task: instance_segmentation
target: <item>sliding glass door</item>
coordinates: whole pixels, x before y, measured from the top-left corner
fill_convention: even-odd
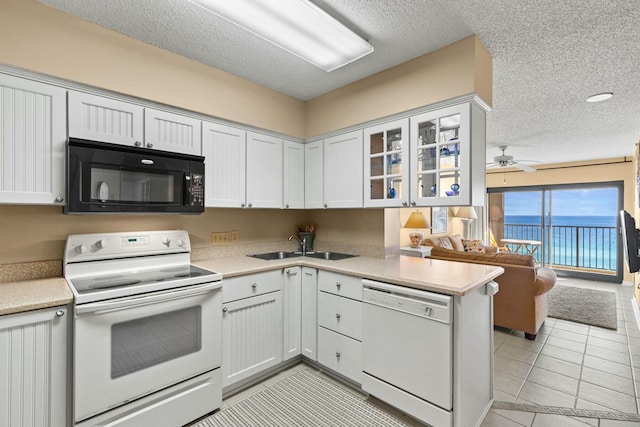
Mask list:
[[[622,182],[608,183],[489,189],[489,227],[495,243],[509,251],[524,254],[532,254],[540,264],[554,268],[559,274],[618,282],[622,282],[622,268],[621,245],[618,232],[618,213],[622,208]]]

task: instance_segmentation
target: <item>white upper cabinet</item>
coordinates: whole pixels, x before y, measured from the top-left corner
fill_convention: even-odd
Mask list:
[[[274,137],[253,132],[247,132],[247,168],[246,173],[247,184],[246,197],[246,207],[263,208],[282,208],[283,204],[283,140]]]
[[[203,122],[202,153],[205,158],[205,207],[232,207],[239,208],[245,206],[246,176],[246,131],[228,126],[207,122]]]
[[[310,209],[324,208],[324,186],[323,147],[323,140],[314,142],[305,144],[304,148],[305,152],[304,165],[304,186],[305,208]]]
[[[409,119],[402,119],[367,128],[364,131],[364,207],[396,207],[409,206]]]
[[[410,177],[411,181],[410,205],[415,206],[445,206],[484,205],[485,177],[486,168],[485,159],[485,112],[474,104],[466,103],[455,106],[441,109],[411,117],[410,121],[411,131],[411,151],[410,155],[411,167]]]
[[[202,122],[199,120],[180,115],[149,108],[145,108],[144,115],[145,147],[166,151],[178,152],[186,154],[201,155],[201,132]]]
[[[197,155],[201,155],[201,121],[185,116],[149,108],[127,102],[75,91],[69,91],[68,120],[69,136],[84,139],[130,146]]]
[[[62,88],[6,75],[0,75],[0,203],[25,204],[64,204],[64,189],[66,128],[65,123],[66,91]]]
[[[284,208],[289,209],[303,209],[305,206],[305,166],[304,158],[305,150],[304,144],[291,141],[284,140],[284,191],[283,195],[284,203]]]
[[[133,146],[143,146],[143,107],[122,101],[112,99],[74,91],[69,91],[68,100],[68,118],[69,136],[84,139]]]
[[[363,145],[362,130],[355,131],[335,136],[324,140],[324,208],[363,208]]]

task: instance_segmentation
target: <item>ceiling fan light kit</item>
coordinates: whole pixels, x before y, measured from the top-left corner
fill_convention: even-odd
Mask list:
[[[525,172],[534,172],[537,170],[521,162],[537,163],[540,162],[529,160],[514,160],[514,157],[510,155],[506,155],[505,150],[509,147],[505,146],[499,146],[498,148],[502,151],[501,155],[494,157],[494,162],[486,164],[488,168],[498,168],[513,167],[521,170]]]
[[[234,24],[328,72],[335,70],[374,52],[373,46],[308,0],[280,0],[276,2],[267,0],[187,0],[192,3]]]

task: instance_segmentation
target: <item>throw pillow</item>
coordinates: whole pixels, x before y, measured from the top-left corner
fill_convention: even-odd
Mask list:
[[[447,249],[453,250],[453,247],[448,239],[442,239],[440,245],[440,247]]]
[[[463,242],[462,236],[458,234],[450,236],[449,235],[449,239],[454,249],[461,252],[464,252],[465,250]]]
[[[483,242],[480,240],[473,240],[463,239],[463,243],[465,251],[465,252],[486,253],[486,251]]]

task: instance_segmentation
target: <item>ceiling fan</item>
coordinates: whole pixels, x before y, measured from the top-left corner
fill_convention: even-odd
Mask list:
[[[507,155],[506,156],[505,151],[509,146],[499,146],[498,148],[502,151],[501,155],[494,157],[494,163],[487,163],[487,168],[490,169],[497,168],[514,167],[523,171],[528,172],[535,172],[535,169],[527,165],[523,164],[523,162],[532,163],[538,163],[540,162],[529,160],[514,160],[513,156]]]

